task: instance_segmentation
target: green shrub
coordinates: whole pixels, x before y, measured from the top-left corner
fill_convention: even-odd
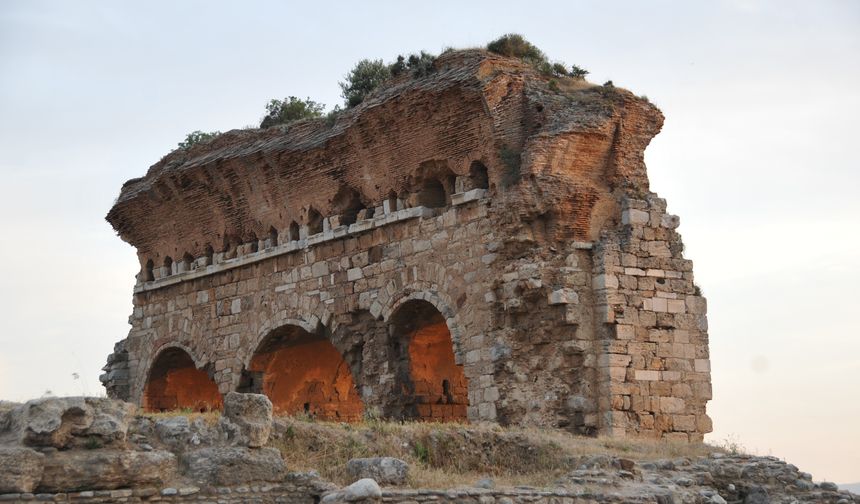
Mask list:
[[[422,50],[417,54],[411,54],[407,57],[399,55],[394,63],[390,64],[388,68],[392,76],[397,76],[402,74],[407,71],[411,71],[414,77],[422,77],[427,75],[433,71],[436,56]]]
[[[342,97],[344,98],[346,107],[350,108],[359,104],[377,87],[390,77],[391,73],[388,66],[384,64],[382,60],[376,60],[362,59],[355,66],[345,77],[346,81],[339,84],[342,90]]]
[[[424,464],[428,463],[430,459],[430,452],[429,447],[425,445],[419,441],[415,441],[413,448],[413,453],[414,457]]]
[[[512,33],[503,35],[503,36],[487,44],[487,50],[494,53],[509,57],[516,57],[535,64],[546,62],[546,57],[543,52],[519,34]]]
[[[398,55],[396,61],[389,65],[389,71],[392,76],[397,76],[405,72],[407,68],[406,63],[406,58],[402,55]]]
[[[411,70],[416,77],[422,77],[427,75],[433,71],[436,58],[436,56],[422,50],[419,54],[411,54],[407,61],[407,68]]]
[[[487,44],[487,50],[500,55],[519,58],[533,66],[541,74],[548,77],[569,77],[582,80],[590,72],[574,64],[569,71],[565,64],[560,62],[551,63],[543,52],[519,34],[507,34]]]
[[[205,132],[197,130],[186,135],[186,139],[178,144],[178,149],[187,149],[199,143],[205,143],[221,135],[220,131]]]
[[[334,108],[325,115],[325,121],[328,127],[332,127],[336,122],[338,118],[342,113],[344,109],[342,109],[338,104]]]
[[[268,128],[280,124],[287,124],[298,120],[310,118],[317,118],[322,116],[325,105],[314,101],[309,98],[303,100],[294,96],[290,96],[284,100],[272,99],[266,106],[267,113],[260,124],[260,128]]]
[[[571,69],[567,75],[573,78],[578,79],[584,79],[589,72],[589,71],[582,68],[574,64],[575,65],[571,65]]]
[[[563,63],[555,62],[557,63],[552,64],[552,74],[555,76],[567,76],[569,75],[568,71],[566,67]]]

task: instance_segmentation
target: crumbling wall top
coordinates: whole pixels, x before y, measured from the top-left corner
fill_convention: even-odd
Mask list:
[[[107,218],[121,237],[138,249],[140,260],[194,257],[264,238],[270,233],[288,235],[295,225],[312,226],[322,216],[351,214],[373,208],[392,198],[426,206],[435,183],[450,197],[458,177],[468,176],[476,163],[485,168],[489,194],[504,196],[508,204],[531,208],[572,205],[583,214],[581,226],[588,228],[592,211],[617,188],[648,189],[642,152],[662,125],[663,116],[655,106],[623,89],[584,83],[558,85],[520,61],[477,50],[447,52],[436,60],[435,71],[424,77],[401,76],[386,83],[360,105],[343,113],[331,124],[321,118],[263,130],[232,130],[203,145],[174,151],[152,166],[144,177],[127,181]],[[567,189],[537,196],[531,185],[569,183]],[[584,195],[571,204],[572,193]]]

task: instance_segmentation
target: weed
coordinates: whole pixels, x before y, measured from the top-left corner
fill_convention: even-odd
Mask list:
[[[104,446],[99,439],[91,436],[86,441],[84,447],[88,450],[100,449]]]
[[[424,464],[428,464],[430,460],[430,452],[428,447],[419,441],[417,441],[413,447],[413,454],[417,460]]]
[[[745,446],[742,445],[739,441],[737,435],[731,433],[728,437],[723,440],[716,443],[715,446],[727,452],[732,455],[740,455],[749,453]]]

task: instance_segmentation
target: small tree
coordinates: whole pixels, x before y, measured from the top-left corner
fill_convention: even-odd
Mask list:
[[[220,131],[205,132],[197,130],[186,135],[186,139],[178,144],[178,149],[186,149],[196,144],[208,142],[221,134]]]
[[[569,76],[576,79],[581,79],[579,80],[585,79],[585,76],[590,72],[582,68],[574,64],[575,65],[571,65],[571,69],[568,73]]]
[[[407,67],[405,57],[402,55],[398,55],[396,61],[389,65],[389,71],[392,76],[397,76],[406,71]]]
[[[294,121],[310,118],[322,117],[325,105],[314,101],[309,98],[303,100],[294,96],[290,96],[284,100],[272,99],[266,106],[267,113],[260,125],[261,128],[266,128],[280,124],[287,124]]]
[[[346,81],[338,83],[342,90],[342,97],[344,98],[346,107],[350,108],[359,104],[377,87],[392,75],[388,66],[384,64],[381,59],[375,60],[363,59],[357,63],[353,69],[345,76]]]

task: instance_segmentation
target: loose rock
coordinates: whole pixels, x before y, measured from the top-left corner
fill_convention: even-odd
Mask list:
[[[364,479],[371,478],[380,484],[387,485],[399,485],[404,484],[408,476],[409,466],[405,461],[391,457],[375,457],[373,458],[358,458],[349,460],[347,464],[347,471],[352,478],[359,479]]]
[[[365,478],[357,481],[344,489],[344,496],[346,501],[350,502],[368,499],[376,499],[382,496],[381,490],[377,482],[370,478]]]

